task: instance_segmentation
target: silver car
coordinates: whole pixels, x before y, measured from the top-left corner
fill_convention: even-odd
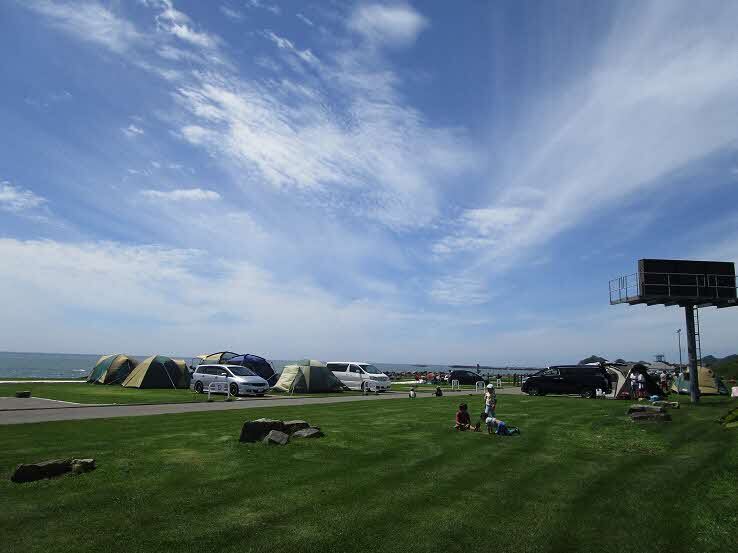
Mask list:
[[[268,382],[246,367],[235,365],[211,364],[198,365],[192,376],[190,388],[197,393],[204,393],[210,391],[214,393],[225,393],[229,391],[232,396],[245,395],[263,396],[269,388]]]

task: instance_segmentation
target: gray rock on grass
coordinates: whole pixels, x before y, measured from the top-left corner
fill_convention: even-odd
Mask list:
[[[316,438],[323,437],[324,433],[318,428],[307,428],[296,431],[292,436],[294,438]]]
[[[284,432],[291,435],[300,430],[305,429],[310,427],[309,423],[303,420],[292,420],[290,421],[284,421]]]
[[[284,432],[284,422],[280,420],[276,420],[263,418],[244,423],[239,440],[241,442],[257,442],[262,440],[272,431]]]
[[[94,459],[58,459],[37,463],[23,464],[19,464],[10,479],[16,483],[25,483],[38,480],[58,477],[70,472],[77,474],[94,470],[96,465]]]
[[[666,410],[663,406],[659,406],[642,404],[634,404],[629,407],[627,414],[630,414],[640,412],[662,413]]]
[[[263,443],[269,445],[286,445],[289,440],[289,435],[284,432],[277,430],[271,430],[263,440]]]
[[[672,420],[672,416],[668,413],[662,412],[649,412],[644,411],[640,412],[635,412],[630,415],[632,422],[667,422]]]

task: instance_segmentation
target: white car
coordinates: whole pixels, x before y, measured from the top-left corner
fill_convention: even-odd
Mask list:
[[[211,384],[214,384],[213,390],[218,389],[220,393],[225,393],[225,390],[229,390],[231,395],[235,396],[242,395],[252,395],[263,396],[269,388],[268,382],[246,367],[235,365],[213,364],[204,364],[198,366],[192,375],[190,388],[197,393],[207,393]]]
[[[388,376],[373,365],[361,362],[328,362],[327,366],[340,381],[349,388],[355,390],[388,391],[391,386],[391,382]]]

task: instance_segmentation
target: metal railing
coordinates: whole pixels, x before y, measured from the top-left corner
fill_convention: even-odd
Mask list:
[[[718,300],[735,300],[737,296],[738,284],[738,277],[731,275],[716,275],[677,273],[638,272],[625,275],[609,281],[610,304],[625,302],[651,296],[666,298],[694,298]]]

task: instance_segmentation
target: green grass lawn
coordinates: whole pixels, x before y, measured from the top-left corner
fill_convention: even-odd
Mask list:
[[[99,385],[84,383],[37,383],[25,382],[21,384],[0,384],[0,397],[14,396],[16,391],[25,390],[31,391],[31,396],[86,404],[107,403],[153,403],[207,401],[207,394],[196,394],[189,390],[159,389],[145,389],[125,388],[113,385]],[[223,397],[215,396],[217,402]]]
[[[114,385],[99,385],[83,383],[37,383],[26,382],[17,384],[0,384],[0,397],[13,397],[16,391],[25,390],[31,391],[32,396],[37,397],[86,404],[100,404],[165,403],[178,403],[207,401],[207,394],[197,394],[187,389],[147,389],[125,388]],[[334,395],[361,395],[354,391],[331,394],[295,394],[295,397],[304,397]],[[225,394],[212,394],[214,401],[225,401]],[[291,397],[287,394],[279,394],[275,392],[269,392],[270,396]]]
[[[96,458],[100,468],[88,474],[20,485],[0,480],[0,532],[4,552],[194,551],[481,552],[496,551],[724,552],[737,550],[738,433],[714,422],[737,402],[706,397],[702,405],[673,411],[673,423],[633,425],[624,414],[628,403],[560,397],[507,396],[500,398],[497,415],[522,429],[522,436],[507,438],[474,433],[457,433],[450,429],[458,398],[449,397],[270,408],[252,410],[9,426],[0,427],[0,466],[7,476],[16,463],[71,456]],[[327,437],[313,441],[295,441],[282,448],[237,442],[243,420],[262,416],[287,419],[302,418],[322,427]]]

